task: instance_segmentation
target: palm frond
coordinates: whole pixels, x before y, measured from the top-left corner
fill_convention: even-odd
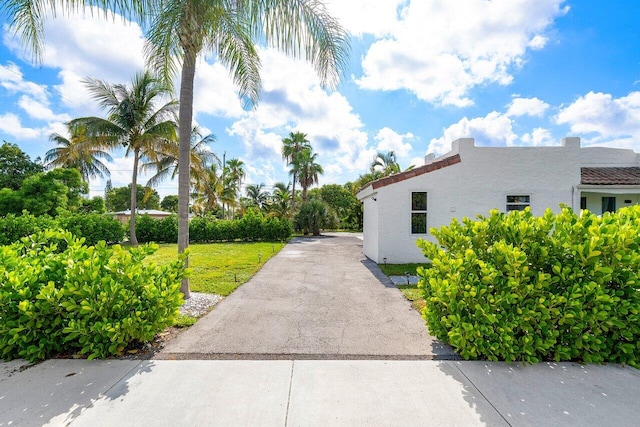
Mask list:
[[[290,1],[274,0],[247,0],[239,2],[243,5],[242,11],[247,14],[251,27],[252,33],[255,38],[264,37],[269,45],[275,47],[289,55],[298,58],[304,58],[312,64],[320,79],[322,84],[331,88],[335,88],[348,65],[350,50],[349,35],[336,19],[330,15],[323,3],[317,0],[294,0]]]

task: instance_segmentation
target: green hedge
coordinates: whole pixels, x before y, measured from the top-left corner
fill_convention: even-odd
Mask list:
[[[96,245],[99,241],[103,240],[108,244],[113,244],[121,242],[124,240],[125,231],[121,223],[110,216],[96,213],[90,213],[86,214],[76,214],[57,217],[59,227],[69,231],[77,237],[84,237],[86,245]]]
[[[489,216],[473,221],[465,218],[461,224],[455,220],[449,226],[431,230],[439,244],[421,240],[418,244],[432,263],[431,269],[419,269],[420,283],[426,303],[423,315],[431,332],[441,339],[448,342],[466,359],[484,358],[494,360],[537,362],[542,360],[626,363],[637,367],[640,363],[640,205],[600,216],[584,211],[579,216],[566,207],[556,216],[548,209],[542,217],[534,217],[528,209],[507,214],[492,211]]]
[[[35,216],[24,212],[22,215],[8,214],[4,217],[0,217],[0,245],[7,245],[17,241],[22,238],[43,230],[47,228],[55,228],[57,225],[57,221],[51,217],[46,215],[40,216]]]
[[[191,243],[199,243],[240,240],[257,241],[274,241],[286,239],[291,235],[292,231],[291,223],[286,219],[281,219],[274,217],[265,218],[261,214],[250,211],[242,218],[235,220],[220,220],[210,217],[196,217],[191,220],[189,226],[189,235]],[[139,242],[173,243],[177,242],[177,216],[173,215],[161,220],[152,218],[147,215],[143,215],[136,218],[136,234]]]
[[[183,259],[161,267],[144,262],[146,256],[156,251],[157,245],[147,245],[127,250],[118,245],[109,248],[103,241],[95,246],[86,246],[69,232],[61,230],[46,230],[0,249],[0,358],[7,360],[22,358],[32,361],[44,359],[55,353],[73,351],[86,355],[90,358],[104,357],[122,352],[128,344],[134,341],[150,341],[154,336],[172,323],[183,301],[179,288],[184,272]]]
[[[32,234],[51,228],[61,228],[70,231],[77,237],[85,237],[87,245],[96,245],[100,240],[104,240],[108,243],[118,243],[124,239],[124,229],[121,224],[110,216],[96,213],[82,214],[71,214],[59,216],[55,219],[47,215],[35,216],[26,212],[21,215],[9,214],[0,218],[0,245],[8,245]]]

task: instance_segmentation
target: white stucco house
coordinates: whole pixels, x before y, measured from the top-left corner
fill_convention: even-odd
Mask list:
[[[506,211],[530,207],[533,215],[541,215],[547,207],[558,212],[560,203],[570,206],[575,210],[586,209],[598,214],[640,202],[640,154],[632,150],[598,147],[580,148],[580,138],[563,138],[561,146],[535,147],[477,147],[471,137],[453,141],[451,151],[437,158],[433,155],[426,156],[424,165],[371,182],[362,188],[356,196],[364,205],[363,251],[366,256],[377,263],[417,263],[426,260],[414,242],[420,238],[433,240],[428,228],[448,225],[454,216],[475,218],[478,214],[487,215],[492,208]]]

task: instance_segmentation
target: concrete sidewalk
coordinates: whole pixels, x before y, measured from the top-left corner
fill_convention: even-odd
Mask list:
[[[294,238],[251,279],[222,301],[208,314],[166,346],[156,359],[373,359],[453,359],[458,358],[453,349],[429,335],[423,319],[377,266],[362,254],[362,239],[348,233],[334,233],[319,237]]]
[[[601,426],[605,425],[636,426],[640,417],[640,370],[615,365],[541,364],[530,366],[500,363],[445,361],[329,361],[323,360],[229,361],[123,361],[49,360],[20,371],[16,362],[0,365],[0,426],[193,426],[312,426],[316,425],[343,426],[420,426],[424,425],[445,426]]]

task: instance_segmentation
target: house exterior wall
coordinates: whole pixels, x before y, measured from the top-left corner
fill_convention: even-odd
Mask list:
[[[623,207],[631,206],[636,204],[640,204],[640,194],[629,194],[629,189],[620,189],[616,194],[615,189],[611,189],[609,192],[590,192],[584,189],[581,193],[581,197],[586,197],[586,209],[596,214],[602,214],[602,197],[615,197],[616,201],[616,209],[619,209]]]
[[[377,200],[379,215],[378,257],[371,259],[379,263],[386,257],[388,263],[423,262],[425,258],[415,243],[420,238],[428,238],[430,234],[411,234],[411,192],[427,192],[427,229],[449,223],[451,219],[450,207],[460,206],[460,194],[452,189],[462,186],[461,164],[455,164],[420,176],[378,189]],[[365,239],[367,234],[365,229]]]
[[[605,167],[609,166],[624,167],[630,167],[637,166],[640,162],[640,154],[630,149],[621,149],[602,147],[587,147],[580,150],[580,162],[582,167]]]
[[[379,243],[378,234],[380,229],[379,222],[379,213],[377,199],[377,193],[373,192],[363,200],[364,207],[363,228],[363,253],[369,258],[373,260],[380,259],[380,263],[384,257],[379,257]]]
[[[448,225],[454,217],[460,219],[464,217],[475,218],[478,214],[487,215],[492,208],[505,212],[507,195],[526,195],[530,197],[530,204],[533,215],[541,215],[547,207],[557,212],[561,203],[580,209],[574,205],[574,192],[581,179],[580,170],[580,142],[578,138],[564,138],[562,146],[546,147],[511,147],[505,148],[475,147],[473,139],[460,139],[452,142],[452,151],[445,156],[459,154],[461,162],[376,189],[377,231],[377,251],[371,248],[367,238],[374,233],[368,228],[374,224],[365,220],[364,229],[364,247],[368,248],[364,255],[379,263],[386,257],[388,263],[422,262],[426,260],[416,244],[418,238],[434,240],[431,234],[417,235],[411,233],[411,192],[416,191],[427,191],[427,228]],[[366,193],[366,189],[357,195],[362,200]],[[365,204],[365,219],[370,205]]]

